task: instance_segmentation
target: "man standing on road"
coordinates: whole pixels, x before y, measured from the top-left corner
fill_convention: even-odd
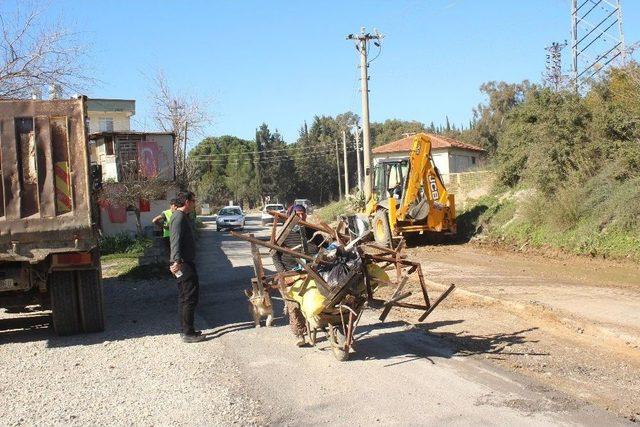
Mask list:
[[[187,191],[179,193],[175,200],[177,208],[171,217],[169,225],[170,233],[170,271],[176,276],[179,296],[179,314],[182,330],[181,335],[183,342],[192,343],[202,341],[204,337],[201,332],[194,329],[194,317],[199,295],[199,282],[195,264],[195,257],[196,253],[194,231],[194,225],[188,215],[195,209],[195,197],[192,192]]]

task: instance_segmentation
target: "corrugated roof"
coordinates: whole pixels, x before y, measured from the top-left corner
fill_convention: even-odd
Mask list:
[[[474,145],[466,143],[450,138],[444,137],[440,135],[431,134],[427,133],[426,135],[430,137],[432,149],[449,148],[455,148],[472,151],[481,152],[486,152],[486,150]],[[409,152],[413,145],[413,140],[414,136],[411,136],[380,146],[374,148],[372,153],[379,154],[401,152]]]

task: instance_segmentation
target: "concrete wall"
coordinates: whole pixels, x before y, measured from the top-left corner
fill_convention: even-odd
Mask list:
[[[122,177],[118,176],[118,165],[122,158],[134,157],[139,158],[141,147],[141,142],[148,143],[154,143],[158,150],[153,150],[150,155],[156,163],[158,173],[157,177],[164,180],[171,181],[175,180],[174,171],[173,138],[172,134],[132,134],[128,135],[114,135],[113,151],[114,155],[108,155],[104,137],[98,138],[92,141],[92,162],[102,165],[103,182],[109,179],[117,181]]]
[[[436,167],[441,174],[458,173],[476,169],[482,164],[480,153],[472,151],[455,148],[439,148],[437,149],[432,149],[432,156]],[[400,160],[408,159],[409,152],[400,153],[396,153],[373,154],[373,160],[374,166],[381,161]]]
[[[478,169],[483,164],[483,157],[480,153],[472,151],[455,148],[448,149],[449,165],[448,170],[444,172],[441,169],[441,173],[461,173]]]
[[[132,114],[129,112],[108,112],[88,111],[89,125],[89,133],[97,133],[101,131],[99,126],[100,122],[100,118],[109,118],[109,117],[113,119],[113,131],[130,131],[130,118]]]
[[[127,211],[126,215],[127,215],[125,223],[112,223],[110,220],[107,208],[101,207],[100,210],[100,223],[103,234],[108,235],[118,234],[124,232],[131,234],[136,234],[136,224],[135,213],[132,211]],[[167,193],[166,199],[160,200],[155,200],[150,202],[150,212],[141,212],[141,223],[144,231],[145,227],[153,226],[152,219],[163,211],[169,208],[169,200],[175,197],[177,193],[176,188]]]

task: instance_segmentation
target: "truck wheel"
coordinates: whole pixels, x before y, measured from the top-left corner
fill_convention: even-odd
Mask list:
[[[78,296],[73,272],[69,271],[57,271],[49,274],[49,283],[53,325],[54,330],[57,335],[71,335],[81,332],[81,326],[78,305]]]
[[[375,214],[372,221],[372,227],[374,236],[374,240],[378,243],[386,246],[390,244],[392,238],[389,223],[387,211],[383,209],[378,209]]]
[[[79,304],[79,313],[83,331],[87,333],[94,332],[99,332],[104,330],[104,320],[103,297],[101,275],[98,270],[82,270],[76,272]]]

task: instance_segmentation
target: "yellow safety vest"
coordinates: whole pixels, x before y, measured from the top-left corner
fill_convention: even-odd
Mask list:
[[[165,215],[166,220],[163,225],[163,237],[170,237],[170,234],[169,223],[173,212],[169,209],[164,211],[163,210],[164,217]]]

